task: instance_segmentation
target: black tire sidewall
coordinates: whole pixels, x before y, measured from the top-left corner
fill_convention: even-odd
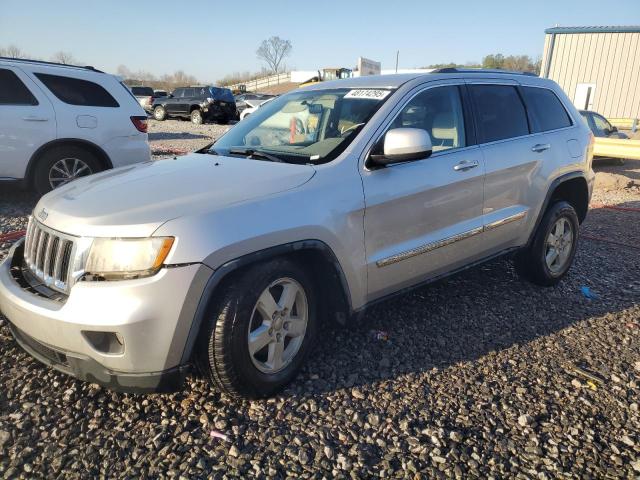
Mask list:
[[[232,378],[236,378],[238,384],[234,388],[245,395],[256,398],[268,396],[283,388],[294,379],[313,345],[317,330],[318,315],[317,308],[317,299],[311,278],[297,265],[284,259],[266,263],[257,268],[252,268],[226,297],[227,317],[223,320],[226,324],[221,332],[219,321],[208,342],[209,360],[219,361],[216,357],[220,352],[215,352],[215,336],[221,333],[225,336],[222,340],[228,357],[223,359],[223,363],[233,370]],[[281,371],[274,374],[266,374],[257,369],[253,363],[249,354],[247,336],[252,313],[259,296],[275,280],[286,277],[293,279],[301,285],[307,298],[308,308],[308,321],[304,339],[293,361]],[[210,363],[209,368],[215,368]]]
[[[94,154],[83,148],[75,146],[67,146],[65,147],[56,147],[44,153],[38,161],[35,167],[34,176],[34,186],[37,192],[42,195],[52,190],[49,180],[49,172],[53,165],[60,160],[67,157],[73,158],[77,158],[87,164],[91,170],[93,174],[103,170],[101,163]]]
[[[576,212],[570,204],[564,201],[560,201],[555,204],[545,213],[534,242],[533,247],[534,258],[536,263],[536,270],[546,279],[550,282],[556,282],[567,274],[572,265],[577,249],[579,233],[579,222]],[[552,272],[547,265],[546,260],[546,240],[555,223],[562,217],[566,218],[569,222],[573,231],[573,245],[568,259],[562,270],[556,273]]]

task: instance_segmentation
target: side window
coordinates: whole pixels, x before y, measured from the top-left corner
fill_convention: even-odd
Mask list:
[[[470,85],[469,88],[475,104],[481,142],[488,142],[517,137],[529,134],[529,128],[525,108],[515,87],[502,85]]]
[[[0,69],[0,105],[26,105],[33,106],[38,105],[38,101],[24,84],[12,70]]]
[[[117,101],[101,86],[93,82],[75,78],[39,73],[35,73],[36,77],[61,101],[68,104],[80,106],[107,107],[119,107]]]
[[[611,133],[611,125],[606,119],[601,116],[597,114],[593,114],[593,118],[596,130],[603,135],[607,135]]]
[[[455,86],[442,86],[428,89],[418,94],[405,105],[402,110],[394,120],[390,128],[418,128],[426,130],[430,135],[434,152],[466,146],[466,140],[463,111],[459,87]]]
[[[196,95],[196,89],[192,88],[187,88],[186,87],[184,96],[187,97],[195,97]]]
[[[572,122],[564,107],[554,92],[546,88],[526,87],[522,87],[524,98],[531,116],[534,132],[544,132],[571,126]]]
[[[179,98],[183,96],[184,92],[184,89],[180,88],[178,88],[173,91],[173,95],[175,98]]]

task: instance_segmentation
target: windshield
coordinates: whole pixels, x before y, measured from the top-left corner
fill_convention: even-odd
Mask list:
[[[230,102],[234,102],[235,100],[231,90],[224,88],[214,87],[210,87],[210,92],[214,99]]]
[[[153,96],[154,92],[152,88],[150,87],[132,87],[131,89],[135,96],[136,95],[144,95]]]
[[[391,90],[375,89],[349,89],[345,88],[294,92],[267,102],[248,117],[240,122],[214,144],[212,153],[226,154],[240,154],[241,150],[248,152],[265,152],[277,157],[284,161],[300,163],[324,163],[336,158],[346,147],[390,95]]]

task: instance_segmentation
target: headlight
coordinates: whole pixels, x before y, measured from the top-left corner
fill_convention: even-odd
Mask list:
[[[146,277],[153,275],[159,270],[167,256],[175,239],[171,237],[152,237],[136,239],[109,239],[97,238],[93,241],[84,270],[88,274],[110,280],[128,279]]]

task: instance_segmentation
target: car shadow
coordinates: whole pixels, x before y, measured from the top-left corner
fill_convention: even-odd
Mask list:
[[[601,172],[612,173],[625,176],[631,180],[640,180],[640,160],[629,159],[625,159],[623,164],[620,164],[619,159],[607,158],[599,158],[594,159],[593,166],[594,171]]]

